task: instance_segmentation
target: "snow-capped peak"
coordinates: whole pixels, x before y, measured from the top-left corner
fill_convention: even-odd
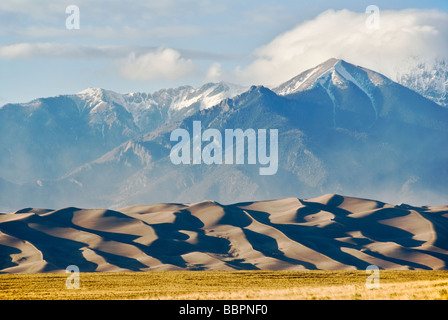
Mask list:
[[[316,85],[320,85],[330,77],[331,77],[332,84],[340,88],[346,88],[348,81],[359,87],[361,90],[366,91],[368,87],[382,85],[390,80],[384,76],[371,70],[356,66],[353,65],[341,59],[332,58],[315,67],[305,71],[288,81],[273,89],[273,91],[280,95],[288,95],[307,90],[312,88]]]
[[[183,86],[176,88],[164,89],[151,93],[144,93],[138,92],[122,94],[99,88],[88,88],[80,92],[75,95],[79,109],[84,112],[87,111],[92,114],[100,114],[104,116],[107,113],[116,113],[118,108],[122,108],[132,115],[135,123],[141,130],[147,130],[147,126],[150,122],[161,121],[175,120],[196,111],[210,108],[218,104],[224,99],[231,98],[246,91],[246,87],[224,82],[217,83],[208,83],[196,88],[189,86]]]
[[[76,94],[79,97],[84,100],[92,101],[92,102],[101,100],[104,101],[112,101],[120,103],[124,102],[123,101],[123,95],[119,93],[113,91],[100,88],[99,88],[90,87]]]
[[[317,66],[313,68],[307,70],[301,73],[297,76],[288,81],[273,89],[273,91],[280,95],[287,95],[302,91],[307,89],[315,83],[317,79],[321,77],[326,75],[340,60],[332,58]]]
[[[231,98],[247,90],[247,87],[224,82],[217,83],[208,83],[198,88],[194,88],[190,86],[186,86],[170,89],[163,89],[153,93],[144,93],[138,92],[122,94],[99,88],[88,88],[76,94],[83,100],[88,101],[91,105],[103,102],[115,102],[121,104],[130,112],[136,111],[136,109],[147,109],[152,105],[156,104],[169,110],[179,110],[190,107],[194,104],[199,105],[199,109],[206,109],[218,104],[223,100],[227,98]]]
[[[421,94],[427,98],[444,107],[448,107],[448,61],[444,59],[426,60],[417,57],[413,57],[403,62],[402,65],[397,68],[396,81],[402,85]]]

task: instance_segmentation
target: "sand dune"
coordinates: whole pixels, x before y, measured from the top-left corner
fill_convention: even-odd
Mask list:
[[[289,198],[285,199],[224,205],[210,201],[191,204],[160,204],[130,207],[117,210],[82,209],[70,207],[58,210],[35,209],[29,208],[10,214],[0,215],[0,272],[13,273],[63,272],[68,265],[76,265],[84,272],[168,270],[238,270],[243,269],[296,270],[317,269],[328,270],[351,269],[363,269],[372,264],[384,269],[448,269],[448,206],[438,207],[414,207],[406,205],[391,205],[376,201],[330,194],[312,199]]]

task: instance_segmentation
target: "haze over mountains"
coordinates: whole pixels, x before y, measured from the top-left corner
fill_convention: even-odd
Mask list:
[[[308,198],[327,193],[340,193],[397,203],[426,204],[447,204],[448,189],[448,109],[374,71],[353,65],[343,60],[331,59],[301,74],[272,90],[261,86],[246,88],[224,83],[208,84],[196,89],[190,87],[162,90],[152,94],[120,94],[105,90],[91,88],[77,94],[37,99],[27,104],[9,104],[0,108],[0,211],[13,211],[26,207],[58,208],[70,206],[82,207],[117,208],[133,205],[167,202],[197,202],[210,199],[224,203],[292,197]],[[192,122],[201,121],[203,128],[228,129],[279,129],[279,170],[275,176],[259,176],[257,166],[243,165],[173,165],[168,157],[171,149],[170,132],[179,126],[192,131]]]
[[[95,159],[126,141],[143,133],[151,131],[168,122],[176,122],[197,111],[218,104],[221,100],[245,91],[245,87],[224,83],[213,84],[209,83],[197,89],[187,86],[171,89],[160,90],[152,94],[141,93],[121,94],[99,88],[89,88],[77,94],[38,99],[22,104],[7,104],[0,109],[1,139],[0,143],[5,153],[1,156],[0,177],[13,182],[25,182],[38,179],[57,178],[80,165]]]

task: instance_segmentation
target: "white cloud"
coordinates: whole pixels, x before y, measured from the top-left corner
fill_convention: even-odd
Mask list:
[[[365,13],[359,13],[346,10],[335,11],[331,10],[326,11],[311,20],[306,21],[289,31],[278,36],[269,43],[254,52],[255,60],[248,66],[236,69],[237,76],[246,83],[264,84],[269,86],[276,85],[291,78],[299,73],[320,63],[330,58],[341,58],[355,64],[364,66],[375,70],[393,78],[396,72],[396,67],[409,56],[417,56],[427,59],[446,57],[448,53],[448,14],[435,10],[424,10],[409,9],[398,11],[380,11],[380,26],[379,30],[366,28],[366,20],[369,15]]]
[[[157,48],[134,46],[83,46],[71,44],[45,43],[19,43],[15,44],[0,45],[0,60],[27,59],[43,58],[50,59],[84,59],[88,60],[95,59],[112,61],[113,67],[117,68],[118,74],[126,79],[143,81],[152,80],[179,80],[196,75],[200,72],[198,66],[191,59],[187,58],[179,51],[171,48],[161,47]],[[187,52],[188,56],[193,57],[198,56],[202,58],[215,57],[211,54],[200,52]]]
[[[218,82],[222,80],[222,67],[220,63],[216,62],[215,62],[208,68],[205,79],[206,82]]]
[[[132,46],[85,46],[72,44],[52,43],[16,43],[14,44],[10,44],[0,45],[0,59],[10,60],[15,59],[53,58],[72,59],[99,59],[122,58],[126,56],[130,51],[139,52],[147,51],[155,48]]]
[[[4,59],[8,60],[13,59],[21,59],[38,58],[45,57],[52,58],[60,56],[71,56],[77,47],[74,46],[49,43],[17,43],[15,44],[0,45],[0,59]]]
[[[159,49],[139,55],[132,53],[126,60],[122,62],[119,68],[119,72],[121,76],[127,79],[143,81],[154,80],[176,80],[181,79],[195,75],[198,71],[198,67],[194,64],[192,60],[183,58],[180,52],[170,48],[159,48]]]
[[[155,52],[162,49],[155,47],[132,45],[82,45],[66,43],[39,42],[35,43],[21,42],[23,43],[4,44],[0,44],[0,59],[10,60],[15,59],[53,58],[72,59],[122,59],[128,57],[131,53],[135,56],[140,56],[149,52]],[[235,60],[236,56],[195,50],[177,49],[172,49],[180,53],[184,59],[203,60]]]

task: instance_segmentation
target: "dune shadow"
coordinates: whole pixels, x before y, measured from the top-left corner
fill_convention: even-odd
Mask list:
[[[385,209],[380,209],[366,216],[355,218],[343,216],[341,217],[335,216],[334,221],[343,225],[346,232],[349,231],[360,231],[365,236],[374,241],[381,242],[394,242],[401,246],[408,248],[418,247],[425,243],[424,241],[413,239],[414,234],[403,229],[378,222],[381,220],[385,220],[393,218],[402,217],[410,214],[411,212],[407,210],[391,208],[383,208]]]
[[[323,204],[316,202],[304,200],[300,200],[302,204],[306,206],[307,207],[315,209],[315,210],[331,212],[337,216],[347,216],[353,213],[349,211],[338,207],[340,205],[344,202],[344,197],[343,197],[339,195],[334,195],[329,201],[327,204]]]
[[[105,259],[105,261],[111,264],[120,268],[129,270],[134,271],[139,271],[148,267],[136,259],[127,257],[122,255],[118,255],[100,250],[98,249],[90,249],[100,256]]]
[[[297,224],[284,224],[272,223],[269,218],[269,213],[261,211],[246,210],[252,217],[261,223],[271,226],[282,232],[290,239],[343,264],[354,266],[359,269],[364,269],[370,264],[348,253],[343,252],[342,247],[358,250],[365,248],[365,245],[376,241],[381,242],[391,241],[411,250],[413,246],[419,247],[423,242],[412,238],[413,234],[401,229],[385,225],[378,223],[374,218],[354,218],[348,217],[349,212],[342,209],[343,213],[338,210],[332,210],[335,215],[334,222],[323,227],[311,226],[305,226]],[[335,239],[339,238],[352,237],[346,233],[352,231],[358,231],[370,238],[352,243],[345,242]],[[392,258],[381,255],[381,258],[387,261],[395,262],[402,264],[407,262],[399,259]],[[314,209],[329,211],[331,212],[331,209],[324,205],[318,204]],[[425,266],[409,262],[409,264],[417,268],[428,268]],[[410,213],[402,212],[403,215]],[[338,213],[342,213],[342,216],[338,215]],[[312,208],[310,212],[314,212]]]
[[[70,265],[77,265],[82,272],[88,272],[95,271],[98,265],[85,259],[81,250],[86,244],[78,241],[52,236],[48,234],[29,227],[28,224],[21,221],[9,221],[3,223],[2,232],[31,243],[34,247],[42,253],[43,260],[52,266],[47,268],[64,269]],[[4,226],[8,226],[7,230],[5,230]],[[67,226],[59,226],[63,228]],[[39,218],[41,217],[35,216],[33,216]]]
[[[327,206],[319,203],[311,202],[305,202],[313,208],[309,210],[317,209],[324,210],[335,215],[334,219],[334,223],[322,228],[324,229],[344,233],[351,231],[359,231],[364,235],[374,241],[383,242],[392,241],[406,248],[419,247],[425,242],[413,239],[413,234],[405,230],[378,222],[379,220],[383,220],[405,216],[411,213],[409,210],[402,208],[382,208],[375,211],[366,216],[354,218],[349,216],[351,212],[340,208],[334,207],[343,203],[343,197],[339,196],[341,198],[333,197]],[[343,234],[332,234],[333,238],[344,236]]]
[[[2,270],[11,267],[17,266],[20,265],[16,262],[12,262],[12,258],[11,255],[14,254],[18,254],[22,252],[20,249],[13,247],[0,244],[0,270]]]
[[[173,223],[150,224],[159,238],[151,244],[148,249],[150,254],[154,257],[165,263],[170,263],[183,268],[187,268],[191,270],[204,269],[198,265],[194,266],[189,265],[179,256],[194,252],[211,253],[225,258],[224,263],[234,268],[252,270],[257,268],[251,264],[243,262],[243,259],[234,259],[231,253],[231,244],[229,240],[223,238],[206,235],[203,229],[204,225],[200,219],[192,215],[189,210],[184,209],[174,213],[176,217]],[[194,232],[197,236],[196,243],[192,244],[187,242],[188,238],[181,230],[186,230]]]
[[[378,252],[369,250],[365,250],[364,253],[376,258],[380,259],[400,265],[404,266],[408,266],[413,269],[418,269],[431,270],[431,268],[425,265],[410,261],[388,256],[386,256]],[[411,249],[410,249],[410,251],[415,251]]]
[[[419,214],[432,224],[432,226],[437,237],[435,240],[434,245],[435,246],[448,251],[448,218],[441,216],[448,213],[448,211],[442,211],[435,213],[427,212],[424,210],[418,210]]]
[[[305,223],[307,222],[305,218],[306,217],[310,215],[316,214],[320,212],[320,211],[318,208],[306,206],[298,209],[297,210],[295,216],[294,222],[299,223]]]
[[[444,262],[444,266],[443,268],[444,270],[448,269],[448,254],[446,254],[438,252],[426,250],[418,249],[413,249],[414,251],[423,253],[434,257],[443,261]]]
[[[262,253],[266,256],[289,263],[296,265],[303,265],[306,269],[311,270],[318,269],[315,265],[309,262],[288,257],[281,251],[279,250],[277,240],[269,236],[244,228],[243,231],[247,239],[250,243],[254,249]]]
[[[230,261],[225,261],[225,264],[229,266],[238,270],[260,270],[259,268],[254,265],[250,263],[245,262],[245,260],[243,259],[233,259]]]
[[[303,226],[296,224],[282,224],[272,223],[269,218],[269,213],[261,211],[246,210],[253,218],[259,222],[275,228],[280,231],[291,240],[322,254],[327,256],[330,258],[343,264],[364,268],[369,265],[364,261],[342,251],[341,246],[356,248],[358,247],[356,245],[345,243],[334,239],[327,234],[323,229],[316,226]]]
[[[234,205],[221,205],[225,212],[225,215],[219,220],[218,224],[223,224],[230,225],[236,227],[243,228],[249,226],[252,222],[251,218],[247,216],[247,215],[244,211],[244,210]]]
[[[139,236],[123,233],[104,231],[83,227],[72,223],[73,215],[73,209],[69,212],[64,212],[65,215],[71,215],[71,217],[65,217],[64,221],[70,225],[70,227],[99,236],[106,241],[113,241],[133,246],[141,251],[148,256],[153,257],[159,260],[164,264],[169,264],[184,268],[188,267],[186,262],[181,255],[192,251],[191,245],[182,240],[187,240],[188,236],[178,231],[175,224],[167,223],[153,224],[149,224],[143,220],[139,220],[145,225],[152,228],[158,237],[158,238],[149,245],[142,244],[135,241],[141,236]],[[96,250],[105,260],[119,267],[137,271],[143,268],[149,268],[136,259],[103,251]],[[105,217],[113,217],[130,221],[135,219],[117,211],[107,210],[104,214]]]
[[[93,221],[89,220],[89,209],[82,212],[77,208],[66,208],[57,211],[41,210],[37,213],[30,209],[22,209],[24,213],[35,213],[16,220],[5,221],[0,224],[0,230],[6,234],[30,243],[41,252],[47,264],[44,268],[45,272],[65,268],[69,265],[77,265],[83,273],[95,271],[99,266],[83,257],[83,248],[88,248],[116,267],[133,271],[148,269],[147,265],[118,251],[114,252],[113,246],[109,246],[107,252],[98,248],[90,248],[88,243],[51,235],[44,231],[54,228],[68,228],[100,237],[105,242],[110,241],[133,246],[149,257],[157,259],[162,263],[190,270],[206,270],[208,265],[188,263],[182,256],[191,253],[198,252],[214,256],[230,267],[240,270],[255,270],[259,268],[233,252],[231,240],[205,232],[204,222],[185,207],[173,213],[175,217],[173,222],[151,223],[149,219],[141,220],[114,210],[94,211]],[[436,235],[434,246],[448,251],[448,234],[447,219],[441,215],[448,212],[428,212],[424,209],[403,206],[373,210],[362,215],[354,215],[350,211],[337,207],[344,201],[344,197],[335,195],[325,204],[301,200],[305,206],[297,209],[293,220],[287,223],[271,223],[269,212],[238,208],[242,205],[220,205],[225,213],[216,224],[240,228],[252,249],[270,258],[294,265],[300,265],[309,270],[314,270],[318,267],[303,257],[286,256],[279,248],[277,238],[246,228],[255,221],[283,233],[289,239],[342,264],[364,269],[371,264],[354,255],[344,252],[344,248],[354,249],[379,259],[414,269],[431,269],[421,263],[408,261],[402,256],[386,256],[381,252],[373,251],[366,247],[372,243],[380,243],[393,242],[409,253],[424,253],[444,261],[447,268],[448,255],[440,252],[425,250],[419,248],[426,241],[416,240],[411,232],[380,222],[383,220],[404,217],[415,211],[432,224]],[[107,223],[113,226],[136,222],[143,223],[139,228],[147,227],[149,232],[154,232],[157,237],[148,244],[139,243],[140,235],[108,231]],[[20,249],[0,244],[0,270],[20,265],[20,261],[13,261],[11,255],[21,253]],[[316,214],[322,211],[329,212],[335,216],[317,225],[309,225],[305,217]],[[81,221],[90,221],[87,228],[73,222],[75,215]],[[353,232],[360,232],[361,236],[352,236]],[[97,230],[95,226],[102,226],[101,230]]]

